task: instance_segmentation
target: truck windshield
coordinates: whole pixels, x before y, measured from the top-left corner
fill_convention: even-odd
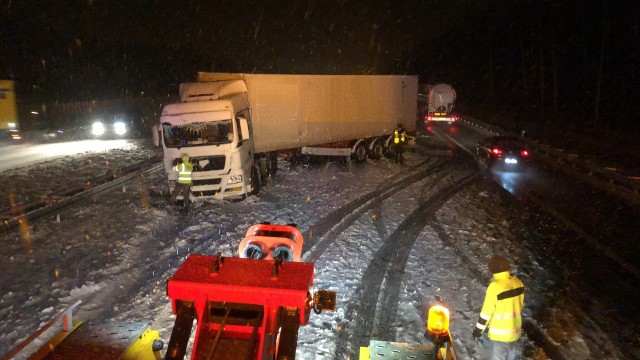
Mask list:
[[[211,122],[198,122],[181,125],[162,124],[165,147],[185,147],[211,145],[227,144],[233,142],[233,129],[231,119]]]

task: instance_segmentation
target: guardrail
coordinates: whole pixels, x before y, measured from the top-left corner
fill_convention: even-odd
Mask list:
[[[110,173],[87,181],[80,185],[47,195],[39,200],[29,202],[12,207],[5,211],[0,213],[0,233],[7,231],[16,227],[24,220],[30,220],[44,216],[58,209],[62,208],[80,200],[97,194],[110,189],[131,180],[140,174],[160,168],[163,164],[157,164],[162,160],[158,156],[139,163],[131,165],[116,172]]]
[[[567,153],[562,149],[554,148],[524,136],[523,139],[528,146],[539,154],[544,155],[551,164],[565,171],[568,170],[587,176],[591,183],[609,191],[613,191],[618,195],[635,202],[640,202],[640,179],[620,173],[614,168],[601,166],[592,162],[580,158],[576,155]],[[511,132],[505,131],[498,127],[479,120],[472,117],[464,117],[462,121],[487,135],[503,135],[522,136],[522,134],[516,134]]]

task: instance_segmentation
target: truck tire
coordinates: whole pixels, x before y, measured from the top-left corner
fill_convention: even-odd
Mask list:
[[[351,157],[355,162],[360,163],[366,161],[368,154],[368,150],[365,141],[361,141],[357,142],[352,151]]]
[[[384,142],[380,139],[375,139],[373,143],[369,152],[369,158],[376,160],[381,159],[384,155],[386,150]]]
[[[394,137],[395,136],[391,135],[384,141],[385,153],[384,151],[384,156],[390,159],[391,159],[394,157],[393,144]]]

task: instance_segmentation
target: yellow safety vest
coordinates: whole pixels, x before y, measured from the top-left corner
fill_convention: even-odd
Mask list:
[[[187,184],[191,184],[192,182],[192,167],[191,163],[182,163],[177,165],[173,168],[174,170],[179,172],[178,180],[177,181],[178,183]]]
[[[483,306],[476,327],[482,331],[489,327],[488,336],[491,340],[503,342],[512,342],[517,340],[521,337],[522,329],[522,313],[524,302],[524,284],[516,277],[510,275],[508,271],[494,274],[494,281],[488,286]]]
[[[406,134],[404,131],[401,133],[396,129],[394,132],[394,142],[395,144],[404,143]]]

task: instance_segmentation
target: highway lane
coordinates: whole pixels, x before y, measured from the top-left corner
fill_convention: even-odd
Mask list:
[[[589,185],[588,174],[571,176],[560,169],[562,165],[535,153],[531,154],[531,162],[518,171],[505,171],[489,170],[477,165],[488,181],[493,181],[512,195],[517,201],[530,210],[530,217],[546,217],[561,224],[562,237],[543,237],[543,241],[532,242],[527,233],[523,232],[520,241],[549,255],[563,270],[562,281],[570,298],[579,303],[583,312],[605,312],[616,308],[617,318],[625,334],[637,333],[640,317],[634,309],[640,301],[640,294],[637,290],[640,286],[640,210],[638,206],[599,188]],[[474,161],[476,141],[488,136],[469,126],[460,123],[454,129],[447,126],[432,127],[430,136],[422,141],[435,150],[446,151]],[[525,218],[523,224],[530,220]]]
[[[40,144],[32,143],[28,143],[5,145],[0,147],[0,171],[3,171],[32,165],[56,158],[82,153],[104,151],[114,149],[123,148],[132,143],[133,140],[121,140],[85,140],[55,143]]]
[[[512,171],[508,171],[492,169],[488,170],[478,166],[487,179],[494,181],[519,200],[532,202],[562,221],[582,237],[601,246],[615,247],[636,269],[640,268],[640,251],[636,245],[640,228],[637,221],[640,211],[637,206],[590,185],[586,173],[582,176],[569,176],[560,169],[562,165],[548,159],[534,151],[528,164]],[[475,152],[476,142],[487,136],[470,126],[459,124],[454,131],[447,126],[440,126],[432,128],[431,142],[438,142],[450,152],[463,154],[471,159]],[[632,270],[636,277],[640,277],[640,271]],[[452,151],[452,147],[458,148]]]

